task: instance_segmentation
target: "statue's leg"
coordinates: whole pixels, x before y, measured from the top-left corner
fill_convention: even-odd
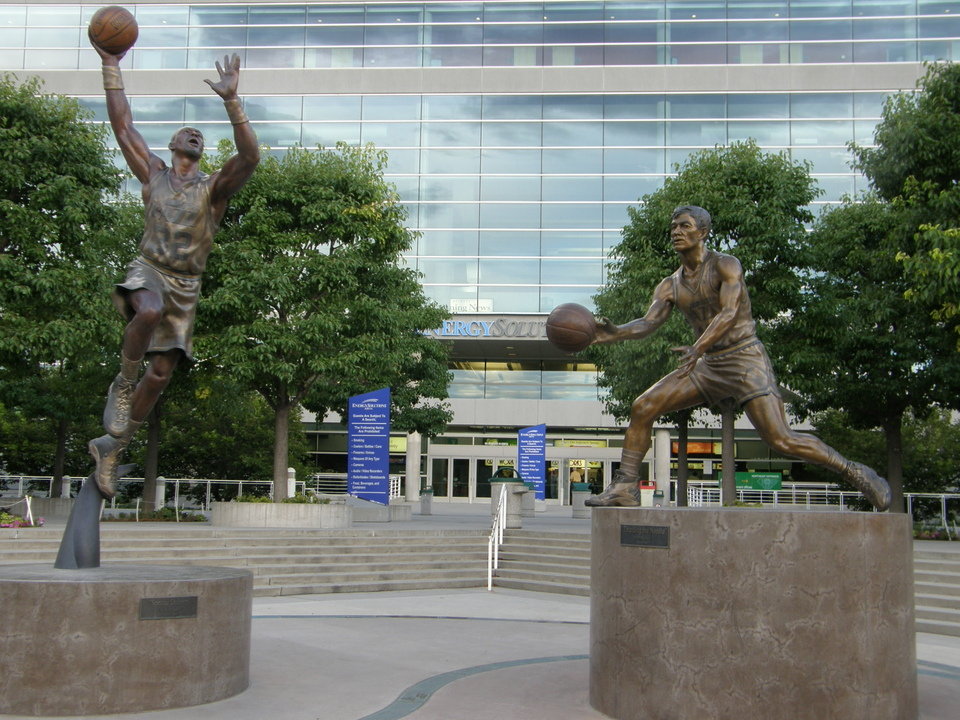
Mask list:
[[[636,506],[640,504],[638,484],[640,466],[650,446],[654,420],[664,414],[703,403],[703,396],[689,377],[679,377],[676,371],[660,380],[634,401],[631,410],[631,419],[625,435],[620,467],[614,475],[612,483],[599,495],[587,498],[585,504],[593,507],[616,506]]]
[[[879,510],[886,510],[891,504],[891,493],[888,483],[869,467],[846,459],[837,451],[815,436],[794,431],[789,426],[782,400],[775,395],[769,394],[752,399],[744,405],[744,410],[765,443],[782,454],[822,466],[839,474],[863,493],[870,503]]]

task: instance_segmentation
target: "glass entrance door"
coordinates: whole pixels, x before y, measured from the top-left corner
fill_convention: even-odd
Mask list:
[[[436,499],[468,498],[470,485],[470,460],[466,458],[433,458],[431,464],[431,485]]]

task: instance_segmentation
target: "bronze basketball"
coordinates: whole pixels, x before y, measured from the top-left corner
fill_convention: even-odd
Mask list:
[[[555,308],[548,317],[546,323],[546,333],[550,342],[560,349],[570,352],[576,352],[584,349],[594,340],[596,333],[596,321],[592,312],[584,306],[574,303],[565,303]]]
[[[115,55],[119,55],[129,50],[137,40],[139,30],[138,25],[133,15],[125,8],[118,6],[109,6],[100,9],[92,17],[88,27],[88,35],[91,41],[108,53]]]

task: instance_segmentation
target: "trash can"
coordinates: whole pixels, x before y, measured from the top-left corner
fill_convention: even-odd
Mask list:
[[[421,490],[420,495],[420,515],[432,515],[432,509],[433,489],[428,487]]]
[[[581,482],[575,482],[570,484],[571,490],[572,518],[586,518],[590,517],[590,510],[585,504],[586,499],[592,495],[589,483]]]

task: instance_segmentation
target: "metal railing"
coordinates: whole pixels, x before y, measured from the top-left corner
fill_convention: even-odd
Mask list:
[[[499,549],[503,542],[504,529],[506,524],[507,484],[501,483],[499,500],[492,524],[491,531],[488,541],[488,557],[487,588],[491,592],[493,588],[493,575],[495,570],[499,568]]]

